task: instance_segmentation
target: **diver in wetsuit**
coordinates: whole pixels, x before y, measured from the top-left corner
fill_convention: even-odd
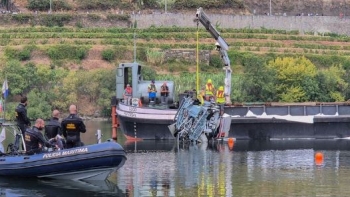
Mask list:
[[[77,116],[77,109],[76,105],[71,105],[69,108],[70,115],[62,121],[61,126],[62,124],[62,131],[64,136],[66,140],[66,148],[71,148],[75,147],[84,146],[84,144],[80,139],[80,133],[84,133],[86,132],[86,128],[84,123],[81,118]]]
[[[44,128],[45,124],[44,120],[40,119],[37,119],[34,126],[32,128],[28,128],[25,133],[24,141],[25,141],[26,150],[27,154],[31,154],[38,153],[42,152],[42,146],[51,147],[54,146],[50,144],[50,142],[45,139],[41,132],[42,129]]]

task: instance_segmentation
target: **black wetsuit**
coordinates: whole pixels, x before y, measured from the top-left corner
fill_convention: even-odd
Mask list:
[[[44,138],[42,134],[38,129],[38,128],[34,126],[35,127],[29,128],[26,130],[24,139],[26,147],[27,153],[30,154],[38,153],[42,152],[42,148],[39,147],[39,143],[47,147],[52,147],[52,145]]]
[[[63,134],[66,139],[66,147],[69,148],[82,146],[85,145],[81,142],[80,137],[80,133],[84,133],[86,132],[86,128],[84,123],[80,117],[79,117],[75,114],[70,114],[68,117],[63,120],[61,124],[62,126],[62,130]]]
[[[58,135],[59,135],[63,136],[62,135],[61,123],[60,123],[58,118],[54,117],[52,119],[45,124],[45,135],[47,138],[48,139],[54,138]]]
[[[21,129],[22,133],[22,134],[24,137],[27,127],[30,127],[31,125],[29,118],[27,116],[27,110],[25,104],[21,103],[19,103],[15,110],[16,114],[16,119],[18,127]]]

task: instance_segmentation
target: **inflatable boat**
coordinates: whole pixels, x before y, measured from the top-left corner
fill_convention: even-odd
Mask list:
[[[102,143],[67,149],[52,151],[48,151],[38,154],[29,155],[25,154],[25,151],[16,151],[15,147],[19,147],[18,142],[9,145],[10,151],[5,153],[3,152],[0,157],[0,176],[30,177],[47,178],[77,180],[105,180],[109,174],[123,166],[126,160],[126,153],[120,144],[112,141],[108,141]],[[14,129],[15,137],[16,141],[21,138],[21,134]],[[2,125],[2,127],[7,126],[9,125]],[[0,142],[2,138],[0,135]],[[10,127],[14,128],[16,127],[12,126]]]

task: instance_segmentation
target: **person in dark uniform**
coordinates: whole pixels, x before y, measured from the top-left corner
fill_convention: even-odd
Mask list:
[[[52,118],[45,124],[45,135],[46,139],[55,139],[54,141],[57,146],[62,150],[65,145],[65,141],[63,140],[62,133],[61,123],[59,122],[59,118],[60,112],[57,110],[53,110],[52,114]]]
[[[24,136],[26,136],[24,138],[26,149],[27,154],[41,153],[42,151],[42,147],[44,146],[49,147],[47,148],[54,146],[50,144],[50,142],[45,139],[41,132],[45,125],[45,123],[43,119],[37,119],[34,126],[31,128],[27,128]]]
[[[27,108],[26,110],[27,102],[27,97],[25,96],[23,97],[22,97],[20,102],[16,108],[15,110],[16,114],[16,120],[17,124],[21,131],[23,136],[24,136],[27,128],[31,126],[31,124],[29,118],[27,116]]]
[[[64,136],[66,140],[66,147],[69,148],[75,147],[84,146],[80,139],[80,133],[84,133],[86,132],[86,128],[84,123],[81,118],[77,116],[77,109],[76,105],[71,105],[69,108],[70,115],[62,121],[61,126],[62,124],[62,131]]]
[[[54,138],[58,135],[62,135],[61,123],[59,122],[59,118],[60,112],[57,110],[53,110],[52,114],[52,118],[46,123],[45,128],[45,135],[47,138],[48,139]]]

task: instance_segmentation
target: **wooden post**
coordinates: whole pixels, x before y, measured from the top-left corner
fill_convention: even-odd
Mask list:
[[[112,139],[116,141],[117,141],[117,129],[119,124],[118,123],[117,115],[116,110],[116,105],[113,105],[112,108],[112,114],[111,112],[112,116]]]

